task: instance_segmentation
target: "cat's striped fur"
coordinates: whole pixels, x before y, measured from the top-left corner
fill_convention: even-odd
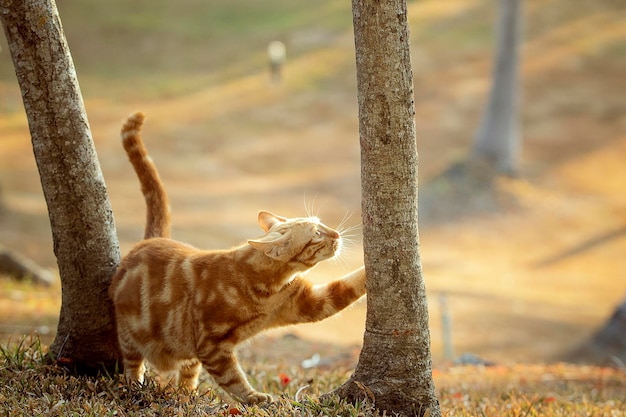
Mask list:
[[[196,388],[201,367],[205,368],[223,389],[242,402],[253,403],[271,400],[271,396],[254,390],[248,382],[237,361],[234,351],[237,344],[268,328],[299,323],[319,321],[340,311],[365,294],[365,274],[363,267],[325,285],[314,285],[297,274],[311,268],[319,262],[337,255],[341,247],[341,235],[315,218],[285,218],[263,211],[257,216],[264,235],[232,249],[212,251],[201,250],[168,238],[170,231],[170,214],[166,192],[139,136],[144,114],[134,113],[121,129],[124,146],[139,178],[147,205],[147,217],[145,239],[136,245],[122,261],[113,279],[109,292],[114,304],[118,336],[126,379],[143,382],[145,360],[161,374],[167,374],[185,387]]]

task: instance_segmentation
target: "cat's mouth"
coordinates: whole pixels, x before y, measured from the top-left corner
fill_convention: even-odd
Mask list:
[[[334,239],[332,243],[333,255],[334,258],[340,254],[342,244],[341,239],[339,236],[338,238]]]

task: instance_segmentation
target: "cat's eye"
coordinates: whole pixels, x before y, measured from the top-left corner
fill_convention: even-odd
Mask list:
[[[321,237],[322,236],[322,232],[319,230],[318,229],[315,233],[316,238],[317,237]]]

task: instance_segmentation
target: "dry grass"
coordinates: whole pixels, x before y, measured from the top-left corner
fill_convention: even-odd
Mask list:
[[[444,415],[457,416],[588,416],[626,416],[626,378],[623,370],[585,366],[575,366],[563,364],[547,365],[518,365],[507,367],[471,367],[451,368],[445,371],[435,371],[436,384],[439,390],[439,398]]]
[[[25,340],[13,346],[0,348],[0,413],[13,416],[28,415],[64,416],[69,415],[94,416],[214,416],[244,415],[269,416],[318,415],[341,416],[374,415],[371,407],[365,404],[350,405],[337,400],[331,400],[321,403],[310,399],[331,388],[345,377],[345,372],[334,372],[322,377],[311,371],[286,370],[279,372],[273,367],[258,368],[249,373],[251,382],[260,389],[274,394],[277,400],[273,403],[255,406],[243,406],[235,402],[222,402],[214,385],[209,381],[202,382],[197,394],[171,388],[160,388],[151,377],[144,385],[128,387],[119,375],[107,375],[74,377],[61,368],[45,363],[45,351],[38,341],[29,342]]]
[[[45,350],[38,341],[23,340],[20,344],[0,348],[0,414],[14,416],[44,415],[49,416],[211,416],[373,416],[378,415],[370,404],[347,404],[335,398],[319,403],[318,396],[335,388],[346,379],[350,369],[339,367],[332,370],[306,369],[293,365],[281,367],[244,363],[253,385],[277,397],[273,404],[246,407],[234,402],[222,402],[213,384],[207,379],[200,385],[199,394],[193,394],[168,388],[159,388],[151,378],[144,386],[129,388],[118,375],[113,376],[77,377],[68,374],[64,369],[44,363]],[[486,416],[503,417],[540,416],[551,417],[626,416],[626,376],[623,370],[591,367],[578,367],[560,364],[549,366],[479,367],[453,367],[435,370],[434,376],[444,416]]]

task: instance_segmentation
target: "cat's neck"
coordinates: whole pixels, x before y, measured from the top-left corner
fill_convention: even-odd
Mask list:
[[[250,244],[245,244],[235,249],[238,262],[255,275],[258,280],[259,287],[264,287],[268,293],[273,293],[278,291],[287,284],[299,273],[309,269],[301,264],[296,262],[291,262],[287,263],[276,260],[266,255],[261,251],[254,248]]]

